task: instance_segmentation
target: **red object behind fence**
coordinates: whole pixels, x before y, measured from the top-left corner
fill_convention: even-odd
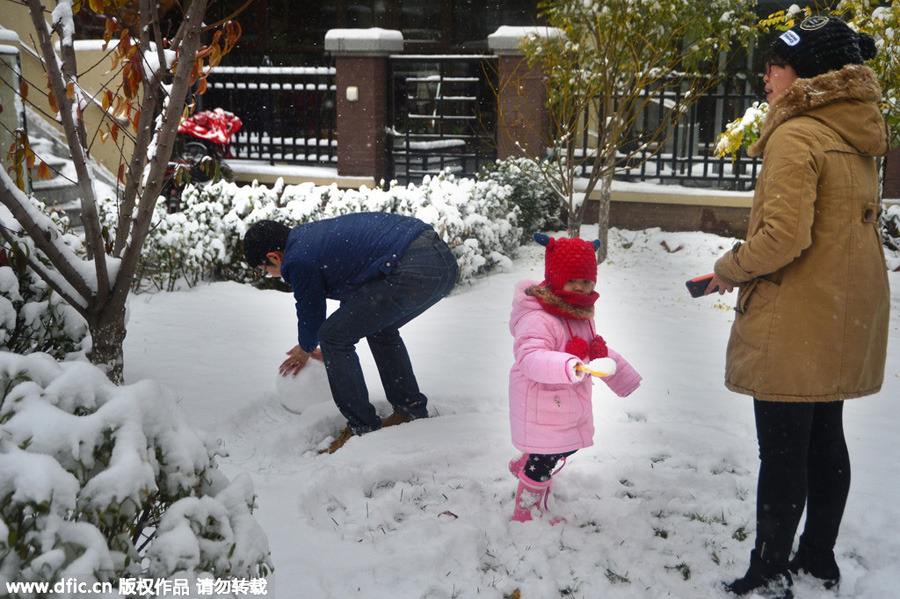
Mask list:
[[[227,151],[233,135],[241,129],[242,122],[237,116],[220,108],[199,112],[186,119],[179,125],[178,132],[222,146]]]

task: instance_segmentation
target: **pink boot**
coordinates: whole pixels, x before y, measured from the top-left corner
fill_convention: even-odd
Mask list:
[[[511,474],[516,477],[523,471],[527,461],[530,456],[530,453],[524,453],[520,458],[509,461],[508,467]]]
[[[542,482],[533,481],[520,471],[518,475],[519,483],[516,495],[514,512],[510,521],[525,522],[533,519],[532,509],[536,507],[540,514],[548,514],[547,502],[552,479]],[[566,521],[561,517],[552,517],[550,521],[552,525]]]

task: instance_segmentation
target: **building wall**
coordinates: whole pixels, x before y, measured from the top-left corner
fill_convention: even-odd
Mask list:
[[[96,133],[104,122],[104,114],[100,98],[101,91],[107,87],[115,89],[115,75],[106,73],[111,65],[111,60],[102,49],[102,40],[75,41],[77,64],[80,72],[79,83],[92,100],[83,113],[88,140],[93,140],[90,150],[91,156],[112,173],[116,173],[122,156],[131,156],[133,145],[125,135],[119,135],[119,148],[110,140],[103,144]],[[28,104],[34,104],[37,112],[48,115],[54,114],[44,94],[47,82],[44,68],[38,56],[38,50],[30,45],[31,40],[36,40],[36,34],[27,8],[6,1],[0,15],[0,25],[17,33],[20,41],[20,57],[23,77],[32,90],[28,95]],[[62,132],[61,127],[54,118],[44,120]],[[126,118],[121,118],[118,122],[120,127],[131,126]]]
[[[889,152],[886,158],[886,165],[884,183],[884,198],[891,199],[900,200],[900,148],[892,148]]]

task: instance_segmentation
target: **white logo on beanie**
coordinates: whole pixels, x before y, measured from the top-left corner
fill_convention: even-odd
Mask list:
[[[801,40],[800,36],[792,30],[788,30],[780,36],[779,40],[780,39],[787,45],[792,47],[797,45]]]
[[[829,21],[829,17],[825,16],[812,16],[804,20],[800,25],[801,29],[809,31],[813,31],[825,26]]]

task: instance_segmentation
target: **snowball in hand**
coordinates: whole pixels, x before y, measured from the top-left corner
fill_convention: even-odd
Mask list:
[[[320,360],[310,359],[296,376],[282,376],[278,374],[276,380],[276,393],[281,404],[291,412],[300,413],[312,405],[325,402],[332,402],[333,398],[328,381],[324,365]]]
[[[602,373],[607,376],[615,374],[617,366],[615,361],[611,358],[605,357],[592,360],[588,366],[591,371]]]

